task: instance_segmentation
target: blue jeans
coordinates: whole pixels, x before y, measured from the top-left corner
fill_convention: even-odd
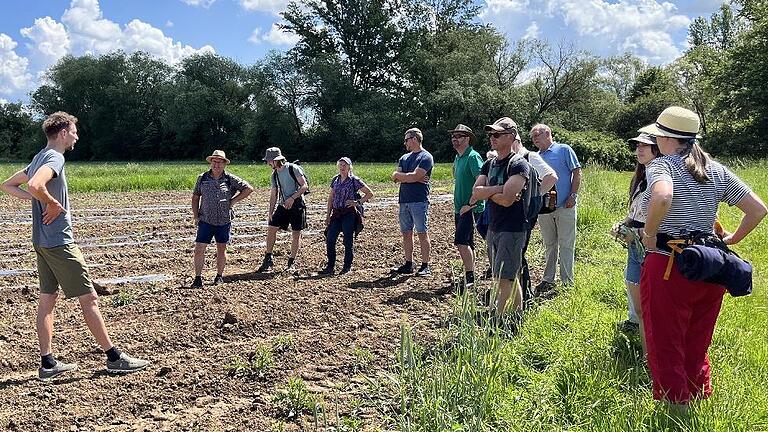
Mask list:
[[[336,244],[340,233],[343,232],[344,237],[343,240],[345,250],[343,267],[351,267],[353,259],[353,249],[355,221],[355,212],[348,213],[331,219],[327,230],[326,239],[328,267],[334,267],[336,260]]]

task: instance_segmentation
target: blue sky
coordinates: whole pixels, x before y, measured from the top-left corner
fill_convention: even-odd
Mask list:
[[[295,44],[296,36],[279,31],[275,25],[288,0],[4,0],[0,23],[0,101],[26,100],[28,93],[40,85],[43,72],[64,55],[101,54],[117,49],[128,51],[144,50],[173,63],[188,55],[202,51],[212,51],[250,65],[260,59],[271,49],[286,50]],[[480,21],[494,25],[510,39],[537,38],[568,42],[602,56],[632,52],[652,64],[665,64],[675,59],[685,47],[687,27],[694,17],[712,15],[722,1],[704,0],[659,1],[654,0],[479,0],[482,6]]]

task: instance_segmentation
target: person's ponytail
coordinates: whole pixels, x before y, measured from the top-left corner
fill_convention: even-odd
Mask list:
[[[694,179],[699,183],[706,183],[710,181],[710,179],[706,171],[706,168],[711,158],[701,147],[696,139],[691,139],[685,142],[687,149],[684,153],[685,163],[687,169]]]

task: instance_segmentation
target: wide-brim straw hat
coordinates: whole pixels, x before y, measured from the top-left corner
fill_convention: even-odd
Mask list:
[[[470,138],[470,144],[474,144],[477,140],[477,138],[472,129],[467,126],[462,124],[458,124],[454,129],[448,131],[449,134],[458,133],[462,133],[468,135]]]
[[[658,117],[655,123],[651,124],[639,129],[639,132],[643,132],[654,136],[658,136],[685,139],[699,138],[700,120],[698,115],[694,112],[685,108],[676,106],[672,106],[665,109]]]
[[[222,159],[224,160],[226,164],[230,164],[230,161],[226,156],[225,152],[222,150],[215,150],[210,156],[206,157],[206,161],[211,164],[211,160],[215,158]]]

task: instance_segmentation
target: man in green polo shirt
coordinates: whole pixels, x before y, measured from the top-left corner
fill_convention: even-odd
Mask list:
[[[476,137],[471,129],[460,123],[455,129],[448,131],[451,137],[452,146],[457,153],[454,161],[453,172],[455,180],[454,191],[455,237],[454,243],[457,247],[462,260],[465,271],[463,288],[472,286],[474,282],[474,233],[475,217],[481,215],[485,206],[485,200],[470,204],[473,186],[484,162],[482,158],[471,146],[476,142]]]

